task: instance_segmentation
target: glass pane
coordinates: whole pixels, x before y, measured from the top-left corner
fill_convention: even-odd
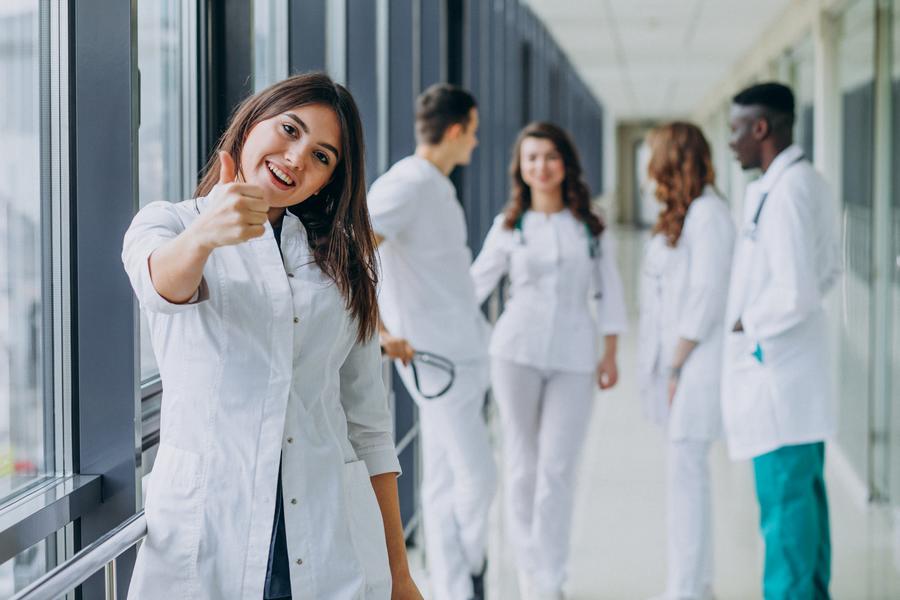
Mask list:
[[[795,88],[797,108],[797,117],[795,137],[797,143],[803,147],[808,159],[814,160],[814,142],[813,138],[814,124],[814,79],[815,75],[814,52],[812,36],[808,35],[793,49],[792,56],[794,61],[795,79]]]
[[[45,418],[53,416],[44,412],[42,299],[40,104],[39,76],[40,72],[39,0],[15,0],[0,4],[0,120],[0,214],[0,505],[6,497],[42,476],[48,468],[45,457]]]
[[[287,31],[288,13],[287,0],[255,0],[253,4],[254,16],[254,88],[257,92],[287,77],[288,73],[288,42]]]
[[[181,201],[189,193],[183,176],[185,161],[183,146],[185,127],[182,76],[182,3],[178,0],[143,0],[138,3],[138,66],[140,74],[141,118],[139,133],[139,194],[141,207],[153,201]],[[142,315],[141,322],[141,376],[142,381],[156,374],[158,370],[150,344],[146,321]]]
[[[839,342],[836,349],[839,366],[839,442],[860,479],[868,482],[870,398],[870,307],[872,280],[872,220],[874,145],[874,3],[870,0],[859,0],[842,15],[839,45],[842,118],[841,222],[844,263],[844,272],[839,286],[840,324]]]
[[[893,236],[894,274],[892,290],[893,316],[893,335],[892,362],[893,383],[891,412],[892,416],[891,431],[891,448],[890,467],[891,471],[890,496],[894,505],[900,507],[900,1],[894,1],[893,45],[893,110],[892,137],[893,177],[892,187],[893,199]]]
[[[15,557],[0,565],[0,597],[7,598],[22,590],[42,576],[48,571],[48,540],[44,540],[20,553]]]

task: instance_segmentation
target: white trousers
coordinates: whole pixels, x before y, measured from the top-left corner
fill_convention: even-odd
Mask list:
[[[713,566],[712,539],[712,510],[708,461],[709,441],[682,440],[669,442],[667,450],[667,496],[668,568],[666,597],[672,600],[699,600],[707,597],[712,588]]]
[[[594,393],[594,378],[592,373],[572,373],[542,370],[495,358],[492,362],[492,381],[502,423],[506,507],[505,515],[518,569],[528,574],[540,591],[547,593],[559,593],[565,581],[577,469],[592,410]]]
[[[424,399],[417,391],[410,368],[398,365],[398,370],[405,385],[418,406],[423,459],[421,490],[426,557],[433,598],[437,600],[467,600],[473,596],[471,575],[481,572],[485,558],[489,510],[496,488],[496,472],[487,427],[482,411],[489,380],[488,366],[483,363],[455,364],[455,380],[448,393],[436,399]],[[427,393],[440,388],[442,383],[429,382],[429,370],[423,368],[419,373],[421,387]]]

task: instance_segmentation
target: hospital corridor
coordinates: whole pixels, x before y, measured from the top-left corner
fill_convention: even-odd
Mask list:
[[[900,600],[900,0],[0,0],[0,600]]]
[[[632,380],[625,375],[622,386],[597,394],[580,474],[571,553],[571,600],[652,598],[664,588],[666,568],[665,535],[665,448],[660,430],[644,419]],[[828,482],[831,502],[834,559],[833,597],[849,599],[896,598],[900,585],[895,548],[898,542],[889,508],[872,507],[839,459],[829,458]],[[752,471],[749,464],[729,461],[723,442],[716,443],[710,457],[713,494],[716,598],[740,600],[762,597],[759,574],[764,550],[757,533],[758,509],[754,502]],[[514,565],[498,510],[502,488],[493,508],[490,553],[499,563],[489,582],[491,597],[500,600],[519,598]],[[640,255],[649,236],[646,231],[620,228],[615,232],[628,301],[634,298]],[[626,373],[635,368],[636,335],[633,330],[623,337],[621,370]],[[426,582],[427,574],[420,570],[416,576]],[[422,559],[413,552],[413,562]]]

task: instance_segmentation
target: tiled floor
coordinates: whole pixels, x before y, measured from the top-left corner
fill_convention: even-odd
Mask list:
[[[633,328],[620,344],[620,384],[611,392],[599,394],[583,459],[573,530],[569,597],[573,600],[641,600],[663,591],[665,577],[664,486],[664,441],[659,430],[645,421],[641,415],[633,372],[636,338]],[[850,491],[854,489],[831,448],[827,474],[831,508],[833,553],[833,597],[841,600],[900,598],[900,530],[892,527],[889,509],[868,507]],[[761,598],[762,545],[756,527],[758,513],[749,463],[733,463],[726,457],[723,444],[717,443],[711,456],[716,556],[715,596],[720,600]],[[490,543],[489,599],[514,600],[518,598],[511,554],[505,542],[496,501]],[[618,231],[619,256],[629,307],[636,307],[635,286],[642,236],[634,231]],[[413,552],[416,576],[429,598],[421,553]]]

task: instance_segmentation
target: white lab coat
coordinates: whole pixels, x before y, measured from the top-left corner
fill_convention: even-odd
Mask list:
[[[393,335],[407,339],[415,349],[437,353],[455,362],[486,362],[489,328],[476,302],[472,282],[468,272],[473,259],[467,243],[466,220],[452,183],[433,163],[417,156],[410,156],[399,161],[373,183],[367,198],[374,230],[385,240],[378,246],[382,272],[379,292],[379,306],[383,323]]]
[[[735,233],[728,207],[711,186],[689,205],[677,247],[671,248],[662,234],[654,235],[647,245],[640,279],[640,319],[638,369],[640,388],[645,411],[650,419],[660,424],[668,423],[668,435],[671,440],[712,440],[721,433],[720,382],[724,318]],[[668,381],[674,353],[680,338],[699,342],[684,364],[670,415],[668,403]]]
[[[456,380],[444,396],[427,401],[417,392],[410,369],[396,362],[403,383],[418,406],[423,460],[421,495],[429,578],[435,600],[454,600],[472,596],[471,573],[481,570],[485,553],[489,510],[495,487],[495,467],[491,459],[490,438],[481,412],[488,387],[487,342],[488,325],[476,302],[469,270],[471,259],[464,214],[451,181],[434,164],[416,155],[402,159],[373,183],[367,198],[374,231],[385,239],[378,247],[382,271],[379,290],[379,310],[384,323],[392,334],[407,339],[416,350],[429,351],[450,359],[456,366]],[[426,381],[435,373],[419,372],[426,389],[436,389]]]
[[[627,329],[627,321],[622,285],[609,232],[601,233],[598,256],[592,260],[589,251],[589,237],[584,224],[576,219],[570,210],[547,214],[529,210],[523,214],[521,231],[505,228],[503,214],[497,217],[471,270],[478,302],[483,302],[505,274],[510,275],[509,299],[495,327],[489,348],[491,357],[542,369],[575,372],[593,372],[599,358],[598,335],[620,334]],[[591,314],[589,302],[592,296],[596,302],[596,322]]]
[[[763,454],[783,446],[820,441],[832,435],[835,429],[829,371],[828,338],[822,298],[833,285],[840,271],[835,209],[827,184],[807,160],[791,164],[803,151],[794,145],[780,153],[762,178],[748,186],[743,218],[744,226],[736,245],[726,317],[726,340],[724,356],[722,396],[724,422],[731,456],[739,460]],[[769,193],[754,236],[750,235],[750,225],[764,191]],[[763,351],[762,364],[751,355],[758,343]],[[730,333],[734,324],[740,317],[745,333]]]
[[[281,256],[268,222],[263,236],[242,244],[215,249],[206,264],[198,299],[189,304],[171,305],[154,290],[147,262],[154,249],[184,230],[196,217],[193,200],[175,204],[153,202],[138,213],[124,239],[123,262],[141,306],[147,317],[164,387],[159,450],[145,496],[148,534],[139,552],[128,596],[142,600],[262,598],[273,523],[277,477],[281,458],[285,524],[294,599],[389,599],[391,586],[382,520],[369,476],[399,470],[391,432],[392,424],[381,378],[378,342],[356,343],[357,328],[333,282],[313,263],[304,228],[295,216],[284,215]],[[208,201],[200,199],[197,205],[202,212]]]

